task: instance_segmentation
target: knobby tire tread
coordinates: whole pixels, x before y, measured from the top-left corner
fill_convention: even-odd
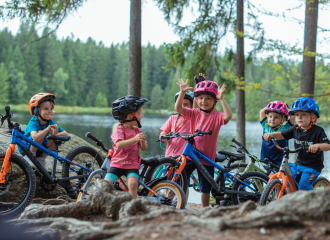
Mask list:
[[[264,189],[259,201],[259,205],[266,205],[267,203],[268,197],[271,191],[276,184],[280,184],[281,188],[282,186],[282,184],[279,179],[274,179],[268,183]]]

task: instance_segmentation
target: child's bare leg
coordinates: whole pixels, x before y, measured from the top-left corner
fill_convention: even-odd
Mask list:
[[[47,147],[50,151],[54,151],[55,147],[55,145],[54,141],[50,140],[52,141],[48,141],[47,143]]]
[[[210,195],[210,193],[201,193],[201,197],[202,207],[209,207]]]
[[[138,181],[139,180],[135,177],[129,177],[128,180],[128,184],[129,194],[134,197],[137,197]]]
[[[105,182],[106,181],[110,184],[114,183],[112,182],[114,181],[108,178],[105,178]]]

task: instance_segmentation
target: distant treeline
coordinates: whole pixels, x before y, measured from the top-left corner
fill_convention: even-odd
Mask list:
[[[74,41],[72,36],[60,41],[55,34],[25,46],[28,42],[40,37],[34,27],[23,23],[15,37],[7,28],[0,32],[0,83],[1,89],[0,104],[26,104],[33,95],[39,92],[47,92],[54,93],[57,97],[56,103],[64,106],[103,107],[111,107],[111,103],[117,98],[127,95],[128,62],[129,58],[129,43],[113,44],[106,48],[102,42],[97,43],[90,37],[85,44],[78,39]],[[299,95],[300,83],[301,63],[281,58],[275,62],[273,58],[255,59],[246,62],[246,112],[248,120],[258,120],[260,110],[270,101],[278,100],[285,101],[290,105]],[[145,108],[154,109],[166,109],[173,110],[174,104],[173,99],[174,95],[179,89],[176,83],[178,78],[186,78],[186,71],[189,67],[189,58],[182,69],[174,68],[164,69],[168,62],[163,46],[158,48],[149,45],[142,48],[142,96],[149,99]],[[219,60],[220,65],[206,73],[206,78],[220,83],[227,83],[226,99],[235,114],[235,57],[231,51],[227,51]],[[317,66],[316,94],[328,87],[329,71],[322,61],[318,61]],[[316,98],[320,105],[321,112],[328,117],[328,111],[322,111],[327,108],[329,104],[327,95],[321,99]],[[42,35],[49,33],[47,27]],[[196,75],[203,70],[197,69]],[[190,79],[191,85],[194,79]]]

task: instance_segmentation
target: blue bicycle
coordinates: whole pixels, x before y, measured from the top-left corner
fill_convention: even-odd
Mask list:
[[[216,163],[221,161],[222,163],[223,159],[216,158],[214,162],[194,147],[194,138],[198,136],[211,135],[213,131],[204,131],[196,130],[194,134],[169,133],[161,138],[168,139],[180,137],[188,141],[181,155],[176,160],[176,165],[168,165],[165,172],[169,180],[176,181],[180,179],[182,185],[187,186],[188,178],[179,178],[182,174],[182,172],[186,163],[186,157],[189,157],[212,186],[212,190],[211,192],[214,198],[219,201],[228,200],[229,195],[233,204],[237,205],[248,200],[251,200],[255,202],[259,201],[261,194],[269,179],[267,175],[257,172],[248,172],[237,177],[229,173],[232,169],[229,167],[224,168]],[[199,160],[198,157],[201,158],[213,166],[214,166],[219,175],[219,185],[217,183]],[[226,181],[230,181],[232,184],[226,185]],[[232,161],[240,160],[242,158],[236,158]],[[149,171],[153,172],[156,170],[151,170]]]
[[[46,191],[53,191],[58,184],[65,189],[68,195],[72,198],[77,198],[80,190],[90,174],[94,171],[93,164],[97,163],[98,166],[102,166],[103,158],[95,149],[85,146],[75,148],[64,158],[58,155],[58,147],[63,143],[70,140],[71,136],[47,136],[48,140],[54,141],[55,145],[55,150],[53,152],[23,135],[24,133],[21,129],[18,123],[11,122],[10,106],[5,107],[6,114],[1,116],[1,128],[5,120],[7,120],[9,130],[1,134],[11,134],[10,145],[5,153],[0,152],[0,219],[8,219],[19,215],[31,202],[35,194],[36,186],[36,180],[35,175],[40,176],[40,186]],[[25,142],[29,143],[38,149],[53,157],[52,171],[50,173],[41,165],[37,159],[28,148]],[[20,156],[15,154],[16,145],[18,145],[35,166],[35,171],[28,162]],[[56,174],[57,160],[63,165],[62,170],[62,178],[57,178]],[[73,161],[72,160],[81,160],[87,165],[84,167]],[[74,172],[73,176],[69,176],[69,172]],[[75,184],[70,183],[71,180],[76,180]],[[90,159],[94,162],[89,162]]]

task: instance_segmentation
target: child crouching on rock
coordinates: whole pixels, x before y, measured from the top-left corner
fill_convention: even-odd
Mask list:
[[[112,110],[111,112],[114,118],[120,121],[113,126],[113,133],[111,137],[114,143],[113,145],[114,153],[110,165],[110,169],[105,178],[110,184],[116,181],[120,177],[124,175],[128,178],[128,187],[130,195],[134,197],[137,197],[138,182],[141,159],[139,152],[139,148],[144,152],[147,148],[146,134],[145,136],[140,129],[142,127],[140,122],[143,117],[142,108],[147,99],[129,95],[115,100],[112,104]]]

